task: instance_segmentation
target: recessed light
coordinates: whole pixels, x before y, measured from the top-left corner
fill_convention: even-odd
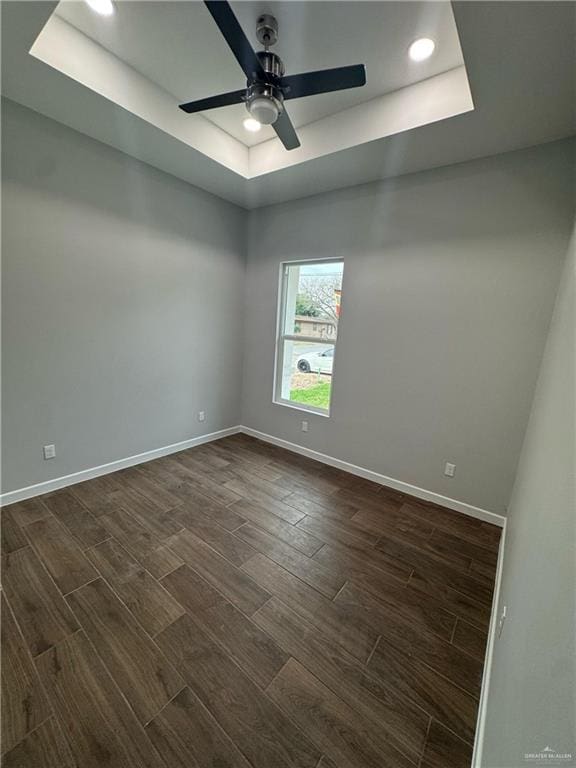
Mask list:
[[[86,0],[87,4],[89,5],[92,10],[101,15],[108,16],[112,15],[114,12],[114,8],[112,0]]]
[[[409,48],[409,55],[412,60],[416,62],[420,62],[429,58],[435,50],[435,42],[428,38],[420,38],[412,43]]]
[[[261,123],[253,118],[250,117],[243,120],[243,125],[245,129],[251,132],[256,132],[260,131],[261,127]]]

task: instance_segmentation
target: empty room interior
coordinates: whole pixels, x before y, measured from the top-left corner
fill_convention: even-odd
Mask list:
[[[576,765],[576,2],[229,0],[4,0],[0,2],[2,42],[1,672],[0,751],[2,768],[531,768]]]

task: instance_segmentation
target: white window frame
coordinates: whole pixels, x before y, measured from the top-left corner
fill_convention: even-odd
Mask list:
[[[334,381],[336,362],[336,345],[338,338],[338,332],[335,338],[320,338],[316,336],[307,336],[300,334],[287,334],[283,331],[286,327],[286,317],[288,290],[287,279],[290,266],[301,265],[340,263],[344,264],[344,258],[331,258],[329,259],[311,259],[284,261],[280,265],[277,311],[276,346],[275,353],[273,403],[275,404],[326,417],[330,416],[333,392],[331,388],[330,405],[327,410],[289,400],[282,396],[285,348],[285,343],[289,341],[306,342],[334,347],[332,374],[332,385]]]

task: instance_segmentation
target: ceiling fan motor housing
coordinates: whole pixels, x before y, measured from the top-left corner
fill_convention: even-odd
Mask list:
[[[267,76],[267,82],[256,81],[248,84],[246,99],[246,106],[251,116],[263,125],[270,125],[274,123],[283,109],[283,93],[277,82],[283,76],[285,71],[283,62],[277,55],[269,51],[261,51],[256,54]]]

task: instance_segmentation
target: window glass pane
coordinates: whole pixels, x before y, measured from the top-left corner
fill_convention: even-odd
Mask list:
[[[308,406],[325,410],[329,409],[331,392],[334,355],[334,348],[323,343],[284,340],[281,391],[281,399]]]
[[[284,333],[288,335],[297,335],[330,340],[336,340],[340,308],[343,268],[343,262],[292,264],[286,266],[285,285],[285,298]]]

